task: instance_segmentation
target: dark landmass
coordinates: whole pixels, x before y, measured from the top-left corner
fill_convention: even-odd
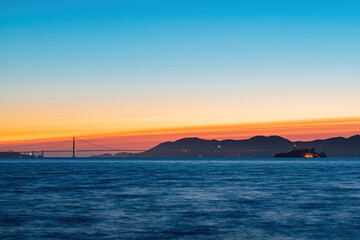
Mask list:
[[[90,156],[93,158],[114,158],[115,156],[109,153],[105,153],[105,154],[96,155]]]
[[[287,152],[294,148],[294,144],[299,148],[316,148],[322,152],[326,152],[326,155],[330,157],[360,157],[360,135],[356,135],[348,138],[339,137],[322,140],[306,141],[297,141],[293,142],[279,136],[258,136],[245,140],[206,140],[198,138],[185,138],[172,142],[164,142],[142,153],[119,153],[115,155],[107,154],[95,156],[98,157],[108,157],[127,158],[245,158],[268,157],[272,157],[278,153]]]
[[[274,158],[327,158],[327,156],[324,152],[318,153],[315,150],[315,148],[310,149],[308,148],[303,148],[293,147],[295,148],[291,151],[286,153],[281,153],[275,154]]]
[[[133,153],[121,152],[119,153],[118,153],[114,155],[113,155],[109,153],[107,153],[99,155],[94,155],[90,157],[97,158],[128,158],[133,156],[134,155]]]
[[[8,151],[6,152],[0,152],[0,158],[40,158],[43,157],[39,155],[35,155],[22,153],[12,151]]]

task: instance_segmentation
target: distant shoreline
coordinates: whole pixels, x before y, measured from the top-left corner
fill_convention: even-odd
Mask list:
[[[310,149],[314,148],[320,152],[326,153],[327,157],[360,157],[360,135],[355,135],[348,138],[338,137],[321,140],[307,141],[291,141],[285,138],[278,136],[257,136],[243,140],[206,140],[198,138],[185,138],[172,142],[167,142],[161,143],[153,148],[141,153],[134,153],[122,152],[114,155],[107,153],[100,155],[93,155],[94,158],[181,158],[192,158],[196,159],[207,158],[230,158],[234,159],[243,158],[272,158],[276,154],[291,151],[296,146],[300,148],[306,148]]]

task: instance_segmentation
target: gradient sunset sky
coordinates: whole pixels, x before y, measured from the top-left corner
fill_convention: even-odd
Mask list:
[[[0,146],[38,144],[39,148],[48,142],[58,141],[74,136],[79,136],[112,146],[123,146],[135,148],[149,148],[162,141],[195,136],[211,139],[241,139],[256,135],[280,135],[295,140],[306,140],[336,136],[349,136],[360,132],[360,1],[309,0],[295,1],[258,0],[246,1],[147,0],[111,1],[38,0],[26,1],[0,1]]]

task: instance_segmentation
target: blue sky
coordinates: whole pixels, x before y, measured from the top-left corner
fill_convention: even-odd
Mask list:
[[[311,73],[323,75],[344,74],[357,74],[355,67],[359,62],[359,8],[360,4],[355,1],[181,1],[8,1],[1,4],[1,60],[4,76],[14,76],[15,69],[22,68],[32,76],[48,74],[52,75],[77,76],[81,85],[88,75],[124,74],[133,76],[135,71],[139,71],[136,76],[145,76],[140,82],[146,84],[146,76],[153,80],[182,75],[187,78],[194,76],[202,83],[202,76],[207,74],[232,75],[252,75],[260,70],[269,74],[269,81],[277,81],[276,74],[306,74]],[[319,79],[319,83],[324,83],[325,79]],[[61,79],[66,82],[66,78]]]
[[[174,119],[180,119],[186,125],[264,121],[358,116],[360,100],[357,95],[360,85],[360,2],[353,1],[150,1],[1,1],[0,6],[0,107],[8,116],[9,121],[22,113],[29,122],[34,121],[30,109],[58,117],[62,115],[83,121],[99,113],[107,117],[98,123],[104,124],[110,117],[113,124],[128,124],[132,122],[151,125],[156,121],[166,125]],[[111,116],[110,112],[126,112],[129,114]],[[89,113],[84,111],[90,104],[93,109]]]

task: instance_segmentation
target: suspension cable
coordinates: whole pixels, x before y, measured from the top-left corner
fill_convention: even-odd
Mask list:
[[[112,148],[99,145],[86,141],[78,138],[75,138],[80,141],[88,144],[94,146],[110,150],[117,150],[113,148]]]
[[[48,151],[55,148],[68,142],[73,139],[71,139],[71,138],[63,142],[57,144],[43,151]]]

